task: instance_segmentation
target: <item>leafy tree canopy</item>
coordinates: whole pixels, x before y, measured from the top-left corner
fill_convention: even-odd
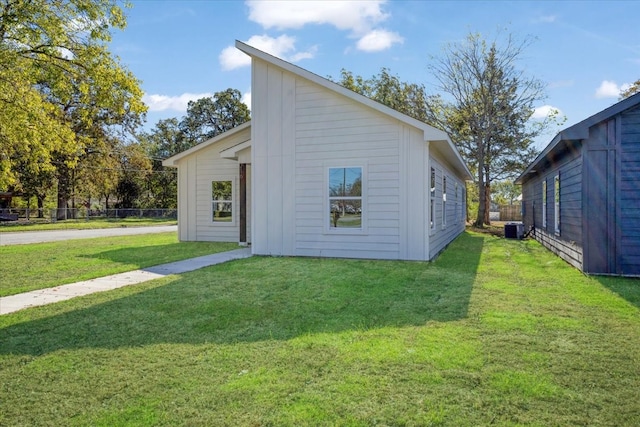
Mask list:
[[[490,185],[493,181],[513,178],[532,161],[536,154],[533,144],[535,138],[556,121],[556,115],[551,115],[541,122],[531,120],[536,104],[545,98],[544,85],[540,80],[529,76],[518,66],[518,61],[532,41],[528,39],[519,42],[510,34],[500,41],[487,42],[479,34],[470,34],[464,41],[447,45],[439,58],[433,58],[428,67],[437,81],[443,96],[430,98],[428,109],[429,122],[447,131],[476,177],[479,197],[479,206],[475,225],[480,226],[489,222]]]
[[[112,29],[123,29],[126,23],[123,11],[116,0],[0,0],[0,188],[20,185],[19,167],[27,165],[31,174],[55,172],[58,178],[61,170],[72,170],[85,154],[102,150],[112,140],[116,131],[132,131],[139,124],[146,110],[137,79],[108,52]]]
[[[638,79],[628,88],[621,93],[620,96],[620,100],[625,99],[635,94],[640,92],[640,79]]]
[[[250,120],[250,113],[249,108],[241,101],[241,91],[229,88],[224,91],[216,92],[212,97],[202,98],[188,103],[187,114],[180,123],[180,130],[188,141],[193,145],[197,144],[220,134]]]
[[[342,69],[340,79],[335,82],[344,87],[385,105],[407,115],[422,121],[427,121],[427,113],[426,106],[428,99],[426,95],[424,86],[419,84],[403,82],[397,75],[392,75],[389,69],[383,67],[379,74],[375,75],[368,79],[358,76],[354,76],[352,72]]]

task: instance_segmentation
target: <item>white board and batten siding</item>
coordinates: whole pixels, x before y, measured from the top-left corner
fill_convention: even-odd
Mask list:
[[[252,152],[254,204],[252,250],[254,254],[389,259],[428,260],[465,227],[463,221],[460,228],[452,218],[447,228],[431,234],[429,227],[429,143],[425,142],[423,131],[268,62],[254,57],[252,69]],[[357,230],[333,229],[329,228],[328,171],[332,167],[362,167],[362,228]],[[462,188],[464,184],[449,171],[450,187],[457,181]],[[429,238],[434,238],[438,247],[429,248]],[[443,161],[437,170],[447,170]]]
[[[206,241],[237,242],[239,238],[239,183],[239,165],[238,161],[220,157],[220,152],[250,139],[250,127],[246,129],[232,134],[227,137],[223,135],[217,137],[218,140],[204,149],[194,150],[193,154],[187,155],[178,160],[178,208],[180,215],[178,226],[179,240],[184,241]],[[212,221],[212,181],[231,181],[233,197],[233,220],[229,223]],[[247,186],[248,217],[250,217],[250,185]],[[247,231],[247,239],[251,242],[249,225]],[[251,166],[246,167],[250,178]]]

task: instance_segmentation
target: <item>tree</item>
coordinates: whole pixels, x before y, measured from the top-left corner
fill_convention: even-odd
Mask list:
[[[76,186],[78,163],[94,153],[101,153],[110,150],[109,144],[129,133],[139,125],[146,109],[143,103],[138,80],[112,57],[107,48],[112,29],[122,29],[126,24],[123,13],[116,0],[50,0],[8,1],[0,1],[0,101],[0,187],[15,184],[20,178],[17,174],[17,165],[28,164],[32,172],[55,173],[58,181],[59,195],[59,207],[65,207]]]
[[[145,186],[144,184],[151,172],[151,165],[149,159],[144,152],[142,146],[138,144],[131,144],[121,147],[119,158],[120,162],[119,179],[116,191],[119,201],[117,208],[139,208],[142,198]]]
[[[180,123],[180,128],[186,139],[190,144],[195,145],[222,133],[244,123],[250,119],[250,113],[249,109],[241,100],[241,91],[229,88],[224,91],[215,93],[212,97],[202,98],[188,103],[187,114]]]
[[[620,95],[620,100],[625,99],[635,94],[640,92],[640,79],[634,82],[630,87],[623,91]]]
[[[379,74],[375,75],[368,79],[358,76],[354,76],[351,72],[344,69],[341,70],[341,78],[337,83],[344,87],[385,105],[407,115],[422,121],[427,121],[427,115],[426,105],[428,99],[423,85],[412,83],[402,82],[397,75],[392,75],[389,69],[383,67]]]
[[[492,181],[512,178],[529,164],[536,154],[533,144],[535,138],[556,120],[553,114],[542,121],[536,122],[531,120],[535,104],[544,99],[544,84],[538,79],[526,76],[517,66],[518,61],[532,40],[517,41],[510,34],[499,44],[496,40],[489,44],[477,34],[471,34],[463,42],[448,44],[442,57],[433,59],[428,67],[438,82],[440,90],[453,101],[448,102],[442,96],[432,97],[427,104],[430,123],[448,132],[475,176],[475,183],[480,196],[477,216],[473,225],[482,226],[489,223],[490,188]]]
[[[178,120],[175,117],[170,119],[160,120],[152,130],[148,133],[141,135],[140,140],[148,157],[151,159],[153,172],[147,181],[147,188],[149,195],[149,199],[145,202],[149,206],[167,208],[177,208],[177,174],[175,168],[169,168],[162,165],[163,160],[187,149],[191,146],[180,129]]]
[[[516,201],[518,197],[521,193],[521,186],[514,184],[513,181],[508,180],[506,181],[502,181],[495,183],[492,187],[493,201],[499,205],[512,205]]]

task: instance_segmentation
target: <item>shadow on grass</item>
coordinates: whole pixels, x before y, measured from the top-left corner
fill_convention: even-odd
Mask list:
[[[629,302],[639,309],[640,307],[640,278],[630,278],[606,276],[591,276],[601,284]]]
[[[198,344],[210,342],[224,344],[270,340],[285,340],[306,334],[329,333],[377,328],[422,325],[429,321],[447,322],[465,318],[484,239],[464,232],[434,263],[392,261],[254,257],[187,273],[172,281],[134,294],[61,314],[8,326],[0,330],[0,353],[40,355],[63,349],[112,348],[179,343]],[[82,301],[70,301],[65,304],[82,304]]]
[[[102,251],[98,253],[89,255],[83,255],[83,257],[93,259],[103,259],[117,263],[137,266],[137,268],[142,268],[180,260],[232,250],[240,248],[237,243],[210,242],[177,242],[167,244],[119,248]]]

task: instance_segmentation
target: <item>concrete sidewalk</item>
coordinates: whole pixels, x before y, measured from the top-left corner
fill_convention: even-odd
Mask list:
[[[126,286],[140,283],[174,274],[178,274],[237,259],[247,258],[251,256],[251,248],[243,248],[235,250],[228,251],[146,268],[89,280],[0,298],[0,315],[7,314],[27,308],[44,305],[73,298],[79,296],[115,289]]]

